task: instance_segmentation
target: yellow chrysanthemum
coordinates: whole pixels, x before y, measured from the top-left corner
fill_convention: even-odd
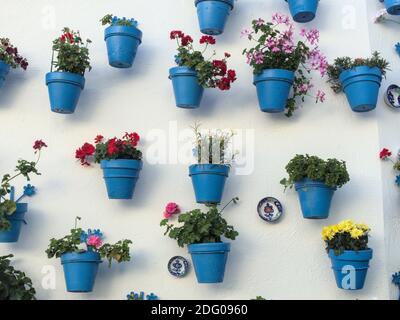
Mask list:
[[[355,229],[351,230],[350,234],[353,239],[359,239],[363,234],[364,236],[364,231],[357,228],[353,228]]]
[[[358,228],[364,231],[365,232],[366,232],[370,231],[370,227],[367,225],[363,223],[359,224],[357,224],[357,228]]]

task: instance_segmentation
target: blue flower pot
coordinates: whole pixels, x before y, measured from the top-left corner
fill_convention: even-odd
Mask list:
[[[98,265],[102,262],[99,253],[95,252],[88,251],[83,253],[66,253],[61,255],[61,263],[63,266],[67,290],[69,292],[91,292],[93,289],[98,269]]]
[[[319,0],[284,0],[288,2],[289,8],[294,21],[301,23],[304,23],[312,21],[315,17],[318,6]]]
[[[394,15],[400,15],[400,0],[384,0],[385,6],[389,14]]]
[[[324,219],[328,218],[332,199],[336,189],[329,187],[324,183],[307,179],[295,183],[295,188],[298,193],[300,203],[304,219]]]
[[[182,108],[191,109],[198,108],[200,104],[203,95],[204,89],[203,87],[199,85],[198,80],[197,72],[187,67],[174,67],[169,70],[169,78],[172,80],[175,98],[176,102],[176,106]]]
[[[191,255],[194,268],[198,283],[221,283],[224,279],[225,269],[229,251],[230,251],[230,243],[210,243],[194,244],[188,245],[188,250]]]
[[[262,73],[254,75],[254,80],[253,84],[256,86],[258,99],[261,111],[269,113],[279,113],[284,112],[286,107],[288,98],[291,90],[295,75],[293,71],[281,69],[265,69]]]
[[[4,62],[5,61],[0,60],[0,88],[2,87],[7,76],[10,70],[10,66]]]
[[[106,185],[108,195],[109,199],[132,199],[137,181],[139,177],[140,170],[142,169],[143,164],[141,160],[117,159],[115,160],[102,160],[100,164],[104,174],[104,178]]]
[[[369,266],[369,262],[373,256],[373,249],[366,249],[368,250],[356,251],[344,251],[341,255],[336,256],[333,250],[329,250],[329,256],[331,259],[332,264],[332,268],[334,272],[336,281],[338,288],[348,290],[361,290],[364,286],[366,277]]]
[[[68,114],[74,113],[82,90],[83,90],[85,83],[85,78],[81,75],[73,73],[67,72],[51,72],[46,74],[46,84],[48,87],[50,102],[52,111],[57,113]]]
[[[208,204],[217,204],[221,203],[223,193],[226,179],[229,175],[230,167],[226,165],[212,164],[196,164],[189,167],[189,176],[191,177],[197,203]]]
[[[20,235],[22,223],[25,223],[25,215],[28,209],[28,204],[26,203],[17,203],[17,208],[16,210],[8,219],[11,224],[11,229],[7,231],[0,231],[0,243],[13,243],[18,242],[19,237]]]
[[[197,7],[197,11],[200,29],[202,33],[209,35],[219,35],[223,33],[225,26],[231,11],[234,7],[234,0],[195,0],[195,6]]]
[[[130,68],[134,61],[138,48],[142,41],[142,32],[135,27],[127,26],[111,26],[105,29],[105,39],[107,47],[109,64],[114,67],[119,68]]]
[[[380,86],[381,86],[382,74],[381,70],[376,67],[361,66],[341,72],[339,78],[351,108],[355,112],[367,112],[376,108]]]

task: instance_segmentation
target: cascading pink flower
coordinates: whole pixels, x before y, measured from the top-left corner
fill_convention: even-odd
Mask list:
[[[316,98],[316,102],[320,102],[322,103],[324,102],[326,98],[326,94],[323,91],[319,90],[317,92]]]
[[[311,45],[313,45],[319,42],[319,31],[316,29],[312,29],[308,31],[304,28],[302,28],[300,32],[300,35],[304,37],[309,41]]]
[[[86,239],[88,240],[86,242],[88,246],[91,246],[97,249],[98,249],[102,246],[102,242],[101,237],[100,237],[96,235],[91,235]]]
[[[171,202],[166,205],[166,206],[163,214],[166,219],[168,219],[172,217],[172,215],[180,213],[180,209],[178,205],[179,204],[173,203],[175,202]]]

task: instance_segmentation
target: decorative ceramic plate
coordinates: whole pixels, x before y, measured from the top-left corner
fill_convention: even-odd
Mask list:
[[[260,217],[265,221],[270,222],[274,222],[280,219],[281,216],[283,212],[283,209],[281,204],[280,201],[275,198],[271,197],[266,197],[260,201],[257,207],[257,210]]]
[[[400,87],[399,87],[396,85],[392,84],[387,88],[386,93],[384,97],[386,104],[390,107],[396,109],[400,109]]]
[[[189,267],[189,263],[184,257],[178,256],[174,256],[169,260],[168,265],[168,270],[170,274],[174,276],[179,278],[183,277],[188,273]]]

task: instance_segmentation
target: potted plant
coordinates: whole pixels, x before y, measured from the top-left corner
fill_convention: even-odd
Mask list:
[[[214,52],[211,57],[206,59],[204,55],[209,46],[215,45],[216,41],[212,36],[202,36],[199,42],[205,47],[202,51],[196,51],[193,46],[193,39],[189,35],[185,35],[182,31],[171,31],[170,38],[177,41],[178,49],[178,54],[174,57],[178,66],[174,67],[169,70],[169,78],[172,80],[177,107],[191,109],[199,107],[204,90],[204,88],[217,88],[223,91],[231,89],[231,85],[236,79],[236,72],[233,70],[228,70],[227,61],[231,54],[225,53],[223,59],[219,60],[216,59],[212,60],[216,53]]]
[[[103,243],[103,233],[97,229],[91,229],[85,231],[77,227],[77,221],[82,218],[76,217],[74,227],[69,234],[60,239],[52,238],[46,252],[49,259],[54,257],[61,258],[61,263],[63,266],[67,290],[69,292],[92,292],[99,265],[104,257],[108,262],[110,268],[113,260],[119,263],[127,261],[130,261],[130,250],[129,246],[133,242],[130,240],[121,240],[114,244]]]
[[[317,9],[318,8],[319,0],[284,0],[288,3],[291,14],[295,22],[304,23],[312,21],[315,18]]]
[[[180,247],[188,246],[188,250],[191,255],[198,283],[218,283],[223,282],[226,264],[230,247],[230,243],[222,242],[222,237],[233,240],[239,235],[234,229],[221,215],[224,210],[231,202],[236,203],[239,199],[234,197],[220,212],[215,204],[208,207],[208,211],[204,213],[199,208],[179,215],[178,220],[179,226],[169,223],[169,219],[165,219],[161,221],[160,226],[166,227],[165,235],[168,235],[172,239],[176,240]]]
[[[193,151],[197,163],[189,166],[189,175],[191,178],[197,203],[208,204],[217,204],[221,203],[226,180],[229,175],[230,169],[236,155],[232,150],[232,139],[234,135],[234,131],[225,131],[219,130],[202,133],[198,124],[193,127],[195,135],[195,147]]]
[[[134,61],[138,48],[142,41],[142,32],[137,28],[138,22],[134,19],[119,18],[110,14],[108,14],[101,19],[102,25],[109,25],[105,30],[105,39],[107,47],[109,64],[114,67],[119,68],[130,68]]]
[[[53,52],[51,66],[51,72],[46,74],[46,84],[48,87],[50,102],[52,111],[57,113],[68,114],[74,113],[82,90],[84,89],[85,81],[84,75],[86,70],[91,70],[88,46],[91,41],[88,39],[84,42],[79,33],[68,28],[64,28],[60,37],[54,40],[52,48]]]
[[[33,286],[31,279],[23,272],[15,269],[11,264],[11,259],[13,256],[12,254],[5,256],[0,256],[0,301],[21,300],[36,300],[35,296],[36,292]]]
[[[356,224],[350,220],[345,220],[336,225],[324,227],[322,233],[322,237],[326,244],[326,248],[332,263],[332,268],[334,272],[338,288],[348,290],[359,290],[363,288],[369,266],[369,262],[372,258],[373,254],[373,250],[368,247],[368,240],[370,228],[364,224]]]
[[[383,148],[380,153],[379,156],[381,160],[385,161],[389,160],[393,165],[393,169],[397,172],[399,172],[400,170],[400,153],[397,154],[397,158],[393,160],[391,157],[392,156],[392,152],[386,148]],[[396,177],[395,181],[396,185],[400,187],[400,174],[397,174]]]
[[[90,162],[100,163],[100,165],[103,170],[107,191],[109,199],[132,199],[138,178],[143,165],[142,158],[142,152],[136,148],[141,137],[135,132],[127,133],[120,139],[115,137],[106,141],[102,135],[97,135],[94,141],[95,145],[86,142],[82,147],[76,150],[75,157],[84,166],[90,166]]]
[[[269,113],[283,113],[286,109],[286,114],[289,118],[298,107],[298,102],[304,102],[306,96],[311,94],[312,85],[309,74],[314,70],[318,70],[321,76],[325,75],[328,64],[326,58],[318,48],[319,36],[319,31],[315,29],[307,30],[301,29],[300,35],[304,40],[296,41],[294,37],[294,27],[289,17],[275,12],[271,22],[266,22],[262,19],[253,20],[251,30],[246,29],[242,31],[242,36],[255,43],[255,46],[243,51],[249,65],[253,68],[254,78],[254,84],[257,89],[258,99],[261,111]],[[316,103],[325,101],[325,93],[319,89],[314,96]],[[293,93],[289,96],[291,89]]]
[[[333,64],[329,65],[327,74],[329,78],[328,82],[331,84],[331,87],[335,93],[345,92],[348,101],[351,107],[354,112],[367,112],[376,108],[379,90],[381,83],[382,77],[386,75],[386,71],[389,70],[389,62],[382,58],[381,59],[380,53],[375,51],[370,58],[361,58],[353,59],[349,57],[342,57],[336,58]]]
[[[197,9],[197,13],[201,32],[208,35],[219,35],[223,33],[225,26],[231,11],[234,7],[234,0],[195,0],[195,5]]]
[[[11,68],[15,69],[19,67],[26,71],[28,65],[27,59],[23,58],[18,52],[17,48],[13,46],[8,38],[0,38],[0,88],[2,87],[7,76]]]
[[[380,2],[384,2],[387,12],[392,15],[400,15],[400,0],[379,0]]]
[[[307,155],[296,155],[288,164],[285,169],[290,176],[282,180],[281,183],[285,188],[294,186],[298,193],[301,207],[304,219],[324,219],[328,218],[332,199],[335,191],[340,188],[350,180],[347,170],[345,162],[334,159],[324,160],[316,156],[311,156]]]
[[[5,174],[2,179],[0,193],[0,243],[12,243],[18,241],[21,230],[22,223],[25,223],[25,215],[28,209],[28,204],[19,202],[26,196],[31,196],[35,194],[35,187],[29,184],[24,187],[24,191],[22,196],[15,200],[15,191],[11,184],[15,179],[21,176],[30,181],[31,174],[40,175],[37,168],[37,165],[40,159],[41,149],[48,146],[41,140],[36,140],[33,147],[37,156],[36,161],[18,160],[15,170],[13,174]]]

